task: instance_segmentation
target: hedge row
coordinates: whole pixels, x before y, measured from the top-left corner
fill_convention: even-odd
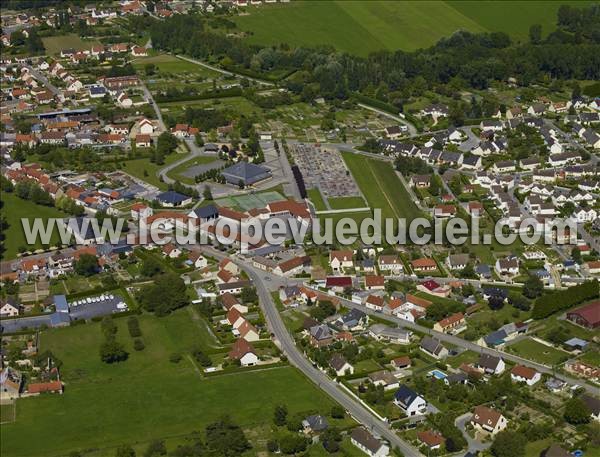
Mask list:
[[[598,280],[593,280],[550,294],[544,295],[537,299],[532,314],[532,318],[537,319],[545,318],[556,312],[570,308],[584,302],[598,297],[600,292]]]

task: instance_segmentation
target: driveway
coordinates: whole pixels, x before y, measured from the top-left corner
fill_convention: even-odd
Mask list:
[[[466,430],[466,426],[469,422],[473,413],[468,412],[456,418],[455,423],[456,427],[460,430],[466,440],[468,444],[468,449],[471,453],[476,454],[477,452],[481,452],[487,449],[491,446],[491,442],[483,443],[472,438]]]

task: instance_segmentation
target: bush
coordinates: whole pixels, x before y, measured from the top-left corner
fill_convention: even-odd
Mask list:
[[[172,363],[179,363],[182,359],[182,355],[179,353],[172,353],[169,358],[169,361]]]
[[[131,337],[136,338],[142,336],[142,334],[137,317],[133,316],[132,316],[128,318],[128,322],[127,322],[129,333]]]
[[[108,339],[101,345],[100,352],[101,360],[106,363],[110,364],[127,360],[128,354],[122,345],[113,339]]]
[[[141,339],[137,338],[134,340],[134,344],[133,346],[136,351],[141,351],[145,349],[145,345],[143,341]]]

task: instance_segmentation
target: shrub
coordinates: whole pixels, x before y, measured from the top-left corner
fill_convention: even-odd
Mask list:
[[[140,351],[144,350],[145,346],[144,342],[141,339],[137,338],[134,340],[134,344],[133,346],[136,351]]]

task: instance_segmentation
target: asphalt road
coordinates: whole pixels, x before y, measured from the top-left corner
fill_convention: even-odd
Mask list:
[[[280,348],[287,357],[291,364],[299,369],[320,388],[345,408],[351,416],[374,433],[384,438],[390,443],[391,447],[400,449],[405,456],[409,457],[422,455],[418,450],[403,440],[384,422],[377,418],[358,402],[340,389],[337,384],[324,373],[312,365],[299,350],[283,322],[263,278],[265,273],[237,259],[232,258],[221,252],[204,246],[204,251],[217,259],[229,258],[237,264],[246,272],[256,287],[262,309],[267,323],[278,342]]]
[[[572,386],[578,385],[582,387],[588,392],[596,396],[600,394],[600,389],[582,380],[557,373],[553,368],[506,352],[484,347],[472,342],[463,339],[457,336],[435,331],[426,327],[396,317],[371,310],[362,305],[357,304],[351,301],[338,297],[346,307],[359,309],[368,314],[390,321],[398,326],[418,331],[430,335],[443,342],[447,343],[479,353],[501,357],[504,359],[530,367],[540,372],[551,375],[563,381]],[[305,284],[307,288],[311,286]],[[313,287],[310,288],[317,290]]]

